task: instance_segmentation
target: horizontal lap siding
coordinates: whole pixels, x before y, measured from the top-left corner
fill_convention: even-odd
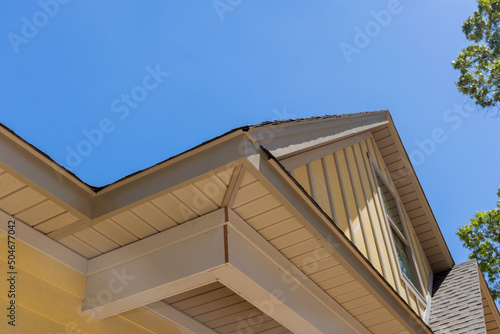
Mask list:
[[[324,157],[294,169],[291,174],[316,201],[324,211],[356,246],[361,252],[386,279],[418,315],[423,316],[422,310],[416,297],[408,294],[405,281],[401,277],[398,261],[391,240],[391,232],[385,220],[385,213],[378,193],[378,189],[371,165],[371,160],[382,172],[384,177],[391,179],[385,160],[381,155],[379,149],[382,145],[376,146],[372,139],[368,138],[336,152],[326,152]],[[413,246],[416,262],[423,281],[424,286],[427,286],[430,269],[423,251],[413,234],[415,233],[410,226],[410,242]],[[395,145],[386,139],[389,135],[388,130],[377,134],[384,145],[381,149],[385,154],[394,171],[401,168]],[[401,184],[401,190],[406,192],[403,196],[408,208],[413,209],[422,206],[414,192],[410,191],[407,184]],[[332,268],[326,268],[324,272],[310,273],[313,277],[323,278],[333,272]],[[328,286],[329,282],[326,280],[318,282],[331,290],[336,287]],[[431,243],[435,239],[430,233],[428,238]],[[429,243],[429,250],[433,246]]]
[[[85,276],[39,252],[17,240],[16,248],[17,290],[16,296],[17,314],[15,331],[22,333],[66,333],[71,332],[78,333],[148,333],[186,333],[175,325],[163,318],[156,316],[149,311],[141,309],[101,320],[91,318],[81,313],[82,306],[85,290]],[[0,332],[15,332],[6,322],[7,318],[2,316],[0,322]],[[6,294],[1,294],[0,299],[0,308],[6,309],[8,301]],[[0,252],[0,266],[6,269],[6,252]],[[0,231],[0,244],[6,248],[7,235]],[[8,291],[7,281],[3,278],[0,282],[0,290]],[[164,329],[159,331],[154,329]]]

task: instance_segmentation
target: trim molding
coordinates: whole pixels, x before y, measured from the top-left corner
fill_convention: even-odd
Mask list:
[[[367,131],[362,133],[351,136],[347,138],[332,142],[328,143],[325,145],[305,151],[300,152],[282,160],[280,162],[286,169],[290,171],[296,168],[304,165],[329,155],[367,139],[371,137],[371,133]]]
[[[353,269],[352,274],[370,291],[377,296],[379,300],[409,330],[421,333],[431,333],[430,329],[379,273],[350,241],[342,234],[308,195],[298,185],[284,168],[270,152],[262,148],[261,164],[253,165],[248,164],[247,169],[252,170],[257,169],[255,175],[259,175],[258,179],[270,188],[282,203],[288,203],[285,207],[298,217],[303,217],[304,226],[333,252],[337,253],[345,265]]]
[[[15,231],[15,239],[22,242],[28,246],[71,268],[82,274],[86,275],[88,260],[82,256],[71,250],[54,240],[53,240],[20,220],[11,216],[3,211],[0,210],[0,230],[8,234],[8,222],[13,220],[16,222]]]
[[[368,330],[305,275],[230,209],[223,208],[216,211],[132,244],[90,260],[83,312],[98,319],[103,319],[142,306],[161,307],[163,316],[181,326],[186,326],[182,315],[161,304],[160,300],[217,281],[223,284],[262,311],[293,332],[319,334],[329,332],[333,327],[344,333],[369,334]],[[196,334],[207,331],[195,330]]]

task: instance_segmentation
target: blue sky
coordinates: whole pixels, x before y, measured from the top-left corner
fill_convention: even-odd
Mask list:
[[[478,211],[493,208],[496,202],[496,190],[500,183],[498,144],[500,140],[500,120],[470,104],[457,92],[454,82],[458,76],[449,64],[467,43],[461,31],[461,23],[477,8],[474,0],[413,1],[409,0],[335,2],[331,1],[255,1],[238,0],[194,1],[116,1],[25,0],[0,2],[0,92],[0,121],[91,185],[101,186],[156,163],[236,127],[278,118],[301,117],[389,109],[404,143],[414,163],[417,174],[457,264],[465,260],[467,254],[454,232]],[[81,144],[95,129],[103,130],[102,138],[96,137],[90,147]],[[68,153],[79,149],[89,154],[78,159]]]

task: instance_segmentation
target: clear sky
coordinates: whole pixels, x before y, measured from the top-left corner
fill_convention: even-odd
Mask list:
[[[0,2],[0,121],[91,185],[104,185],[138,170],[143,169],[236,127],[268,120],[389,109],[404,144],[413,161],[418,176],[457,263],[466,260],[467,254],[454,232],[478,211],[493,208],[496,202],[496,190],[500,183],[499,164],[500,120],[493,114],[470,106],[453,85],[458,76],[449,64],[466,44],[460,25],[477,7],[474,0],[268,1],[259,0],[159,1],[117,1],[24,0]],[[94,128],[103,131],[102,138],[94,136],[92,146],[81,143],[94,133]]]

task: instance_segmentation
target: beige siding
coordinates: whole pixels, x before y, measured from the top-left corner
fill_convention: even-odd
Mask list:
[[[140,308],[101,320],[97,320],[85,315],[81,312],[85,289],[85,276],[69,268],[17,240],[16,248],[17,270],[16,319],[16,327],[7,324],[7,317],[2,316],[0,320],[0,333],[105,333],[138,333],[149,334],[156,333],[183,334],[188,333],[176,325],[146,309]],[[0,252],[0,264],[1,268],[7,268],[7,252]],[[0,307],[5,310],[9,302],[6,294],[0,294]],[[0,286],[1,291],[9,291],[7,280],[1,279]],[[0,245],[6,247],[7,238],[5,233],[0,232]]]
[[[348,215],[352,233],[352,240],[359,250],[368,258],[369,257],[364,236],[364,231],[358,209],[357,200],[355,196],[349,170],[347,163],[345,154],[343,150],[334,153],[334,156],[337,163],[340,178],[345,201],[347,203],[346,210],[347,215]]]
[[[372,162],[394,189],[387,166],[372,138],[368,137],[357,143],[353,143],[335,152],[324,152],[324,157],[310,162],[293,170],[292,175],[316,201],[325,212],[385,278],[418,315],[423,317],[425,312],[427,293],[421,295],[404,276],[401,272],[392,239],[392,232],[386,221],[384,209],[379,195]],[[397,199],[406,223],[413,256],[424,290],[426,290],[429,283],[430,267],[405,211],[399,199]],[[345,288],[344,284],[354,280],[346,273],[333,275],[333,268],[328,268],[318,273],[312,273],[321,287],[328,291],[337,287],[332,284]],[[385,329],[390,330],[390,323],[384,322]],[[363,304],[370,304],[367,295]],[[419,200],[407,197],[406,201]],[[386,154],[395,153],[389,150]],[[355,298],[357,302],[359,306],[359,298]],[[364,293],[360,289],[358,293]]]
[[[339,175],[333,155],[328,155],[323,158],[328,175],[328,179],[329,183],[331,200],[333,204],[332,208],[335,215],[333,218],[336,223],[348,238],[352,240],[352,235],[348,218],[346,210],[342,209],[346,207],[342,190],[340,183]]]

